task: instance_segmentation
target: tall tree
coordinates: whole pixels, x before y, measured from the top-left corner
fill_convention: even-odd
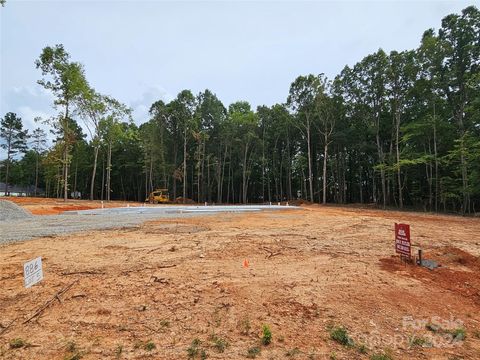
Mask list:
[[[441,71],[442,89],[449,102],[453,117],[456,121],[458,129],[458,139],[461,144],[473,121],[468,118],[467,108],[475,96],[475,89],[468,85],[474,79],[478,79],[480,51],[480,12],[474,5],[464,9],[461,15],[453,14],[446,17],[442,20],[442,25],[438,35],[440,42],[439,48],[442,53],[443,59]],[[468,164],[463,151],[459,152],[462,184],[462,203],[461,212],[465,213],[470,210],[470,197],[468,177]],[[460,149],[464,146],[460,144]]]
[[[334,131],[336,122],[333,99],[327,94],[328,88],[327,89],[328,84],[324,83],[321,90],[320,90],[315,99],[315,107],[316,113],[319,119],[318,124],[318,128],[323,141],[323,173],[322,180],[323,184],[322,189],[322,203],[326,205],[327,199],[327,170],[328,148],[332,141],[332,135]]]
[[[131,110],[123,104],[115,100],[111,99],[110,100],[111,111],[109,115],[99,121],[99,130],[103,140],[106,145],[107,149],[106,176],[106,200],[110,202],[111,196],[111,183],[112,161],[112,152],[114,143],[120,141],[124,135],[124,128],[121,123],[123,120],[131,120]]]
[[[30,142],[32,148],[35,153],[35,179],[34,196],[38,195],[37,194],[39,175],[40,155],[45,151],[47,142],[46,132],[42,128],[37,128],[32,132],[31,139],[31,144]]]
[[[306,141],[307,146],[308,166],[308,173],[309,193],[310,201],[314,201],[313,187],[312,154],[312,148],[311,144],[312,136],[312,129],[314,125],[315,111],[315,99],[322,90],[325,80],[323,74],[317,75],[311,75],[304,76],[299,76],[291,85],[289,95],[287,101],[288,106],[295,112],[296,112],[298,121],[294,122],[295,126],[299,129]]]
[[[403,186],[401,176],[400,147],[400,140],[401,136],[400,131],[402,117],[405,116],[405,109],[407,105],[409,93],[413,90],[414,84],[417,78],[417,65],[415,61],[415,55],[413,51],[398,52],[392,51],[389,57],[389,65],[387,74],[388,78],[388,94],[390,98],[391,105],[394,122],[395,136],[396,171],[397,175],[397,180],[399,207],[403,209]]]
[[[178,94],[176,99],[171,104],[173,115],[176,119],[182,134],[183,146],[182,180],[183,184],[183,203],[187,197],[187,158],[188,154],[187,149],[188,141],[192,134],[192,129],[193,117],[195,112],[196,100],[190,90],[183,90]]]
[[[0,137],[6,142],[0,145],[6,152],[7,157],[5,163],[5,196],[9,195],[8,187],[9,185],[9,172],[12,158],[19,152],[25,152],[27,148],[27,144],[26,142],[28,135],[28,130],[24,130],[21,118],[14,113],[8,112],[2,119],[0,123],[1,127],[0,132]]]
[[[80,99],[88,92],[89,87],[85,77],[83,66],[79,63],[70,61],[70,56],[65,50],[62,44],[52,47],[48,46],[43,49],[39,58],[35,63],[37,68],[41,70],[43,77],[37,82],[46,89],[51,91],[55,98],[54,102],[55,108],[60,108],[60,112],[57,116],[50,119],[50,123],[59,131],[63,145],[63,154],[62,158],[63,172],[63,194],[65,202],[68,198],[69,166],[71,160],[70,151],[72,144],[69,140],[71,137],[71,130],[68,126],[73,112],[78,106]]]

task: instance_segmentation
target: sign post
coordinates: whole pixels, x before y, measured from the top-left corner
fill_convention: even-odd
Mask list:
[[[37,258],[32,260],[24,264],[24,284],[25,288],[29,288],[39,282],[43,279],[42,262],[42,257]]]
[[[407,224],[399,224],[395,223],[395,247],[396,253],[400,254],[400,257],[410,260],[411,258],[411,251],[410,230],[410,226]]]

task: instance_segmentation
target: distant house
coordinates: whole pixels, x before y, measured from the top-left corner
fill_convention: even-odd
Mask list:
[[[17,196],[15,197],[24,196],[34,196],[35,192],[35,186],[31,185],[27,186],[18,186],[13,184],[9,184],[8,189],[9,196]],[[1,182],[0,183],[0,197],[5,196],[5,187],[6,189],[5,183]],[[40,196],[44,195],[44,190],[39,188],[38,187],[35,195]]]

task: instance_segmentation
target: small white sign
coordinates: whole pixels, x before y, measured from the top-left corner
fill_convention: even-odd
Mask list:
[[[43,279],[42,262],[41,256],[37,258],[32,260],[24,264],[24,284],[25,288],[28,288],[39,282]]]

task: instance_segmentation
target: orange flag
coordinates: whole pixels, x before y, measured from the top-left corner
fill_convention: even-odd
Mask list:
[[[243,263],[243,267],[246,268],[250,267],[249,266],[249,263],[247,259],[244,259]]]

